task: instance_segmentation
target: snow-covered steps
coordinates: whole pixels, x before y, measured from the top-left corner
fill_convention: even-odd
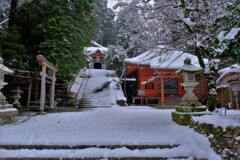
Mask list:
[[[166,145],[167,148],[161,148],[162,146],[157,147],[157,146],[147,148],[147,146],[139,146],[139,148],[136,146],[118,146],[120,147],[114,146],[113,148],[109,147],[108,148],[100,147],[91,147],[80,149],[50,149],[52,148],[46,149],[0,149],[0,157],[6,159],[10,159],[14,158],[21,159],[50,159],[48,158],[55,159],[111,159],[116,159],[114,158],[128,160],[137,159],[137,160],[146,159],[182,159],[186,159],[190,160],[191,159],[198,158],[191,155],[191,152],[187,153],[182,151],[183,147],[179,146],[174,146]]]
[[[62,150],[80,149],[97,148],[113,149],[117,149],[125,147],[126,148],[132,150],[141,149],[139,150],[146,149],[170,149],[175,148],[180,146],[179,144],[169,145],[171,144],[167,144],[163,145],[78,145],[74,146],[62,145],[0,145],[0,149],[15,150],[23,149],[27,149],[31,150],[32,149],[41,150],[46,149],[57,150],[64,149]]]
[[[82,99],[81,97],[79,108],[103,108],[110,107],[112,106],[111,101],[111,94],[109,85],[110,85],[112,78],[109,76],[115,73],[114,72],[110,70],[109,70],[89,69],[88,72],[89,78],[87,78],[86,86],[83,92]]]
[[[66,146],[88,145],[88,147],[81,149],[47,148],[36,148],[36,149],[24,147],[16,148],[3,148],[0,152],[0,157],[14,155],[23,152],[22,155],[33,155],[44,158],[42,150],[44,150],[50,154],[46,155],[52,156],[52,152],[48,151],[52,149],[55,153],[55,157],[62,155],[65,156],[85,157],[99,153],[94,157],[145,157],[193,157],[209,159],[220,160],[220,158],[211,147],[208,138],[195,132],[188,127],[178,125],[171,120],[171,112],[174,110],[160,110],[148,107],[138,106],[130,107],[116,107],[108,108],[86,109],[85,111],[73,112],[55,113],[33,116],[27,120],[21,123],[8,125],[0,126],[0,144],[3,147],[7,145],[30,145],[34,146],[43,145],[56,146],[54,145]],[[171,148],[155,148],[150,146],[163,145],[167,144],[179,144],[179,146]],[[140,145],[148,145],[148,148],[126,148],[127,145],[133,146]],[[109,145],[118,146],[114,148],[109,147]],[[104,146],[104,148],[99,148],[95,146]],[[84,154],[88,151],[88,155]]]

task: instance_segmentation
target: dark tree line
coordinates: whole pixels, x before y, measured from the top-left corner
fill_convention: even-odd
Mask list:
[[[70,80],[79,69],[85,65],[86,59],[83,54],[83,48],[89,44],[95,32],[96,26],[96,19],[94,16],[94,4],[93,0],[48,0],[34,0],[19,4],[19,0],[11,0],[11,9],[9,15],[9,21],[8,26],[5,30],[1,31],[0,38],[1,39],[0,48],[1,55],[6,65],[12,68],[33,71],[39,69],[36,59],[37,54],[41,54],[60,68],[59,76],[63,79]]]

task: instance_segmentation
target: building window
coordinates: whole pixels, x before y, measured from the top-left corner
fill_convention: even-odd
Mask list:
[[[145,89],[154,89],[154,83],[152,82],[148,83],[145,84]]]
[[[176,78],[164,78],[164,94],[171,94],[175,95],[173,94],[178,94],[178,79]],[[158,82],[158,92],[160,95],[162,90],[161,87],[161,79],[159,79]]]

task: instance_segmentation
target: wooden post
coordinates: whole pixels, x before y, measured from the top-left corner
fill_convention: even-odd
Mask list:
[[[46,84],[45,85],[46,77],[46,67],[44,64],[42,67],[41,77],[42,75],[41,83],[41,87],[40,102],[40,111],[43,112],[44,111],[45,103],[45,98],[46,90],[45,92],[46,88],[45,86]]]
[[[55,96],[55,83],[56,79],[55,76],[55,72],[53,71],[52,79],[51,90],[51,97],[50,98],[51,102],[50,103],[50,107],[53,109],[55,106],[54,98]]]
[[[238,110],[238,93],[236,91],[235,95],[236,103],[236,107]]]
[[[230,103],[232,109],[233,103],[233,98],[232,93],[232,89],[233,88],[229,87],[229,91],[230,95],[229,93],[230,99]]]
[[[37,81],[36,85],[35,94],[36,92],[35,96],[35,100],[39,99],[38,98],[38,89],[39,85]]]
[[[164,80],[162,76],[161,78],[161,101],[162,101],[161,105],[165,105],[164,102]]]
[[[28,107],[30,107],[31,94],[32,86],[32,81],[31,79],[29,86],[28,93],[27,106]]]

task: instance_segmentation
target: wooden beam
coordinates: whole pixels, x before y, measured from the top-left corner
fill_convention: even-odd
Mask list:
[[[43,65],[47,67],[55,72],[58,72],[59,70],[59,69],[47,60],[41,55],[38,55],[37,58],[38,63],[41,65]]]
[[[30,107],[31,94],[32,88],[32,82],[33,84],[32,79],[29,84],[28,95],[27,103],[27,107]]]

